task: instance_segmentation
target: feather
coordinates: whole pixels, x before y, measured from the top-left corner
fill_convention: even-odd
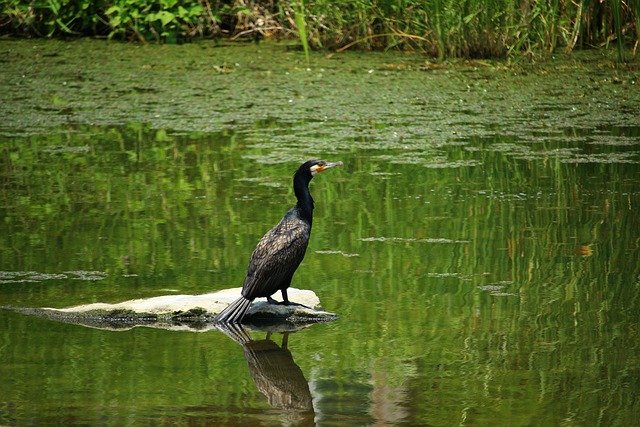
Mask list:
[[[286,292],[290,285],[293,275],[305,256],[310,236],[313,218],[314,201],[310,194],[308,186],[310,181],[316,174],[335,166],[341,166],[343,162],[328,163],[321,160],[310,160],[301,165],[294,175],[293,181],[297,204],[287,212],[280,222],[262,237],[253,252],[249,263],[246,276],[243,284],[242,297],[234,302],[215,317],[215,322],[240,323],[253,300],[260,297],[269,298],[280,289],[285,304],[289,304]]]
[[[250,307],[252,300],[248,299],[244,297],[240,297],[228,306],[217,315],[214,319],[214,321],[224,323],[240,323],[246,313]]]

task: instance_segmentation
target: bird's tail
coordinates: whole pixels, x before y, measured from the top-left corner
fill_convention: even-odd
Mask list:
[[[246,299],[245,297],[241,297],[233,302],[223,310],[219,314],[215,316],[214,321],[220,323],[241,323],[242,320],[245,314],[248,310],[253,300]]]
[[[215,327],[237,343],[244,346],[252,342],[252,338],[245,329],[242,324],[236,323],[222,323],[220,322],[215,325]]]

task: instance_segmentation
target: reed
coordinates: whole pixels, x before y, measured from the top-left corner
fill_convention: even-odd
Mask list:
[[[310,44],[330,49],[342,49],[346,46],[364,49],[388,49],[419,50],[442,59],[450,57],[501,57],[512,55],[554,52],[560,47],[568,51],[581,47],[602,46],[615,39],[621,52],[626,45],[637,44],[640,37],[640,0],[631,3],[615,1],[597,2],[558,0],[528,1],[502,0],[483,1],[479,0],[431,0],[427,1],[407,0],[360,0],[355,2],[326,0],[318,0],[307,7],[306,15],[314,18],[309,21]],[[624,31],[635,27],[635,32]]]
[[[614,0],[611,2],[612,6],[612,11],[616,37],[616,42],[618,53],[618,59],[620,62],[624,62],[624,45],[622,27],[622,15],[620,2]]]
[[[635,21],[635,30],[636,30],[634,47],[633,48],[633,55],[635,56],[640,39],[640,0],[634,0],[632,4],[633,13]]]
[[[624,48],[633,47],[634,56],[640,37],[640,0],[621,1],[549,0],[370,0],[317,0],[312,2],[263,0],[149,0],[143,3],[132,0],[80,0],[70,1],[0,0],[0,35],[56,36],[82,35],[118,37],[136,41],[185,42],[195,38],[268,39],[299,38],[307,57],[311,48],[335,50],[349,48],[372,50],[396,49],[421,51],[442,60],[451,57],[498,57],[539,54],[563,48],[567,51],[582,47],[607,46],[615,39],[620,60],[624,60]]]
[[[304,2],[303,0],[299,0],[295,12],[295,22],[298,29],[298,33],[305,55],[306,62],[309,63],[309,45],[307,37]]]

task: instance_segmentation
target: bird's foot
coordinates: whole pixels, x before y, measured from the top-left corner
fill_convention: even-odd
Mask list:
[[[290,306],[299,306],[309,308],[309,307],[303,305],[298,303],[292,302],[288,300],[284,301],[278,301],[269,296],[268,298],[267,296],[267,301],[271,304],[281,305]]]

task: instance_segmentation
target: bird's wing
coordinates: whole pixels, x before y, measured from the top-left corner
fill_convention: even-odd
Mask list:
[[[309,225],[302,223],[294,223],[283,221],[267,233],[258,243],[252,255],[243,287],[243,295],[248,298],[253,298],[272,295],[279,289],[282,281],[293,274],[304,257],[309,237]]]

